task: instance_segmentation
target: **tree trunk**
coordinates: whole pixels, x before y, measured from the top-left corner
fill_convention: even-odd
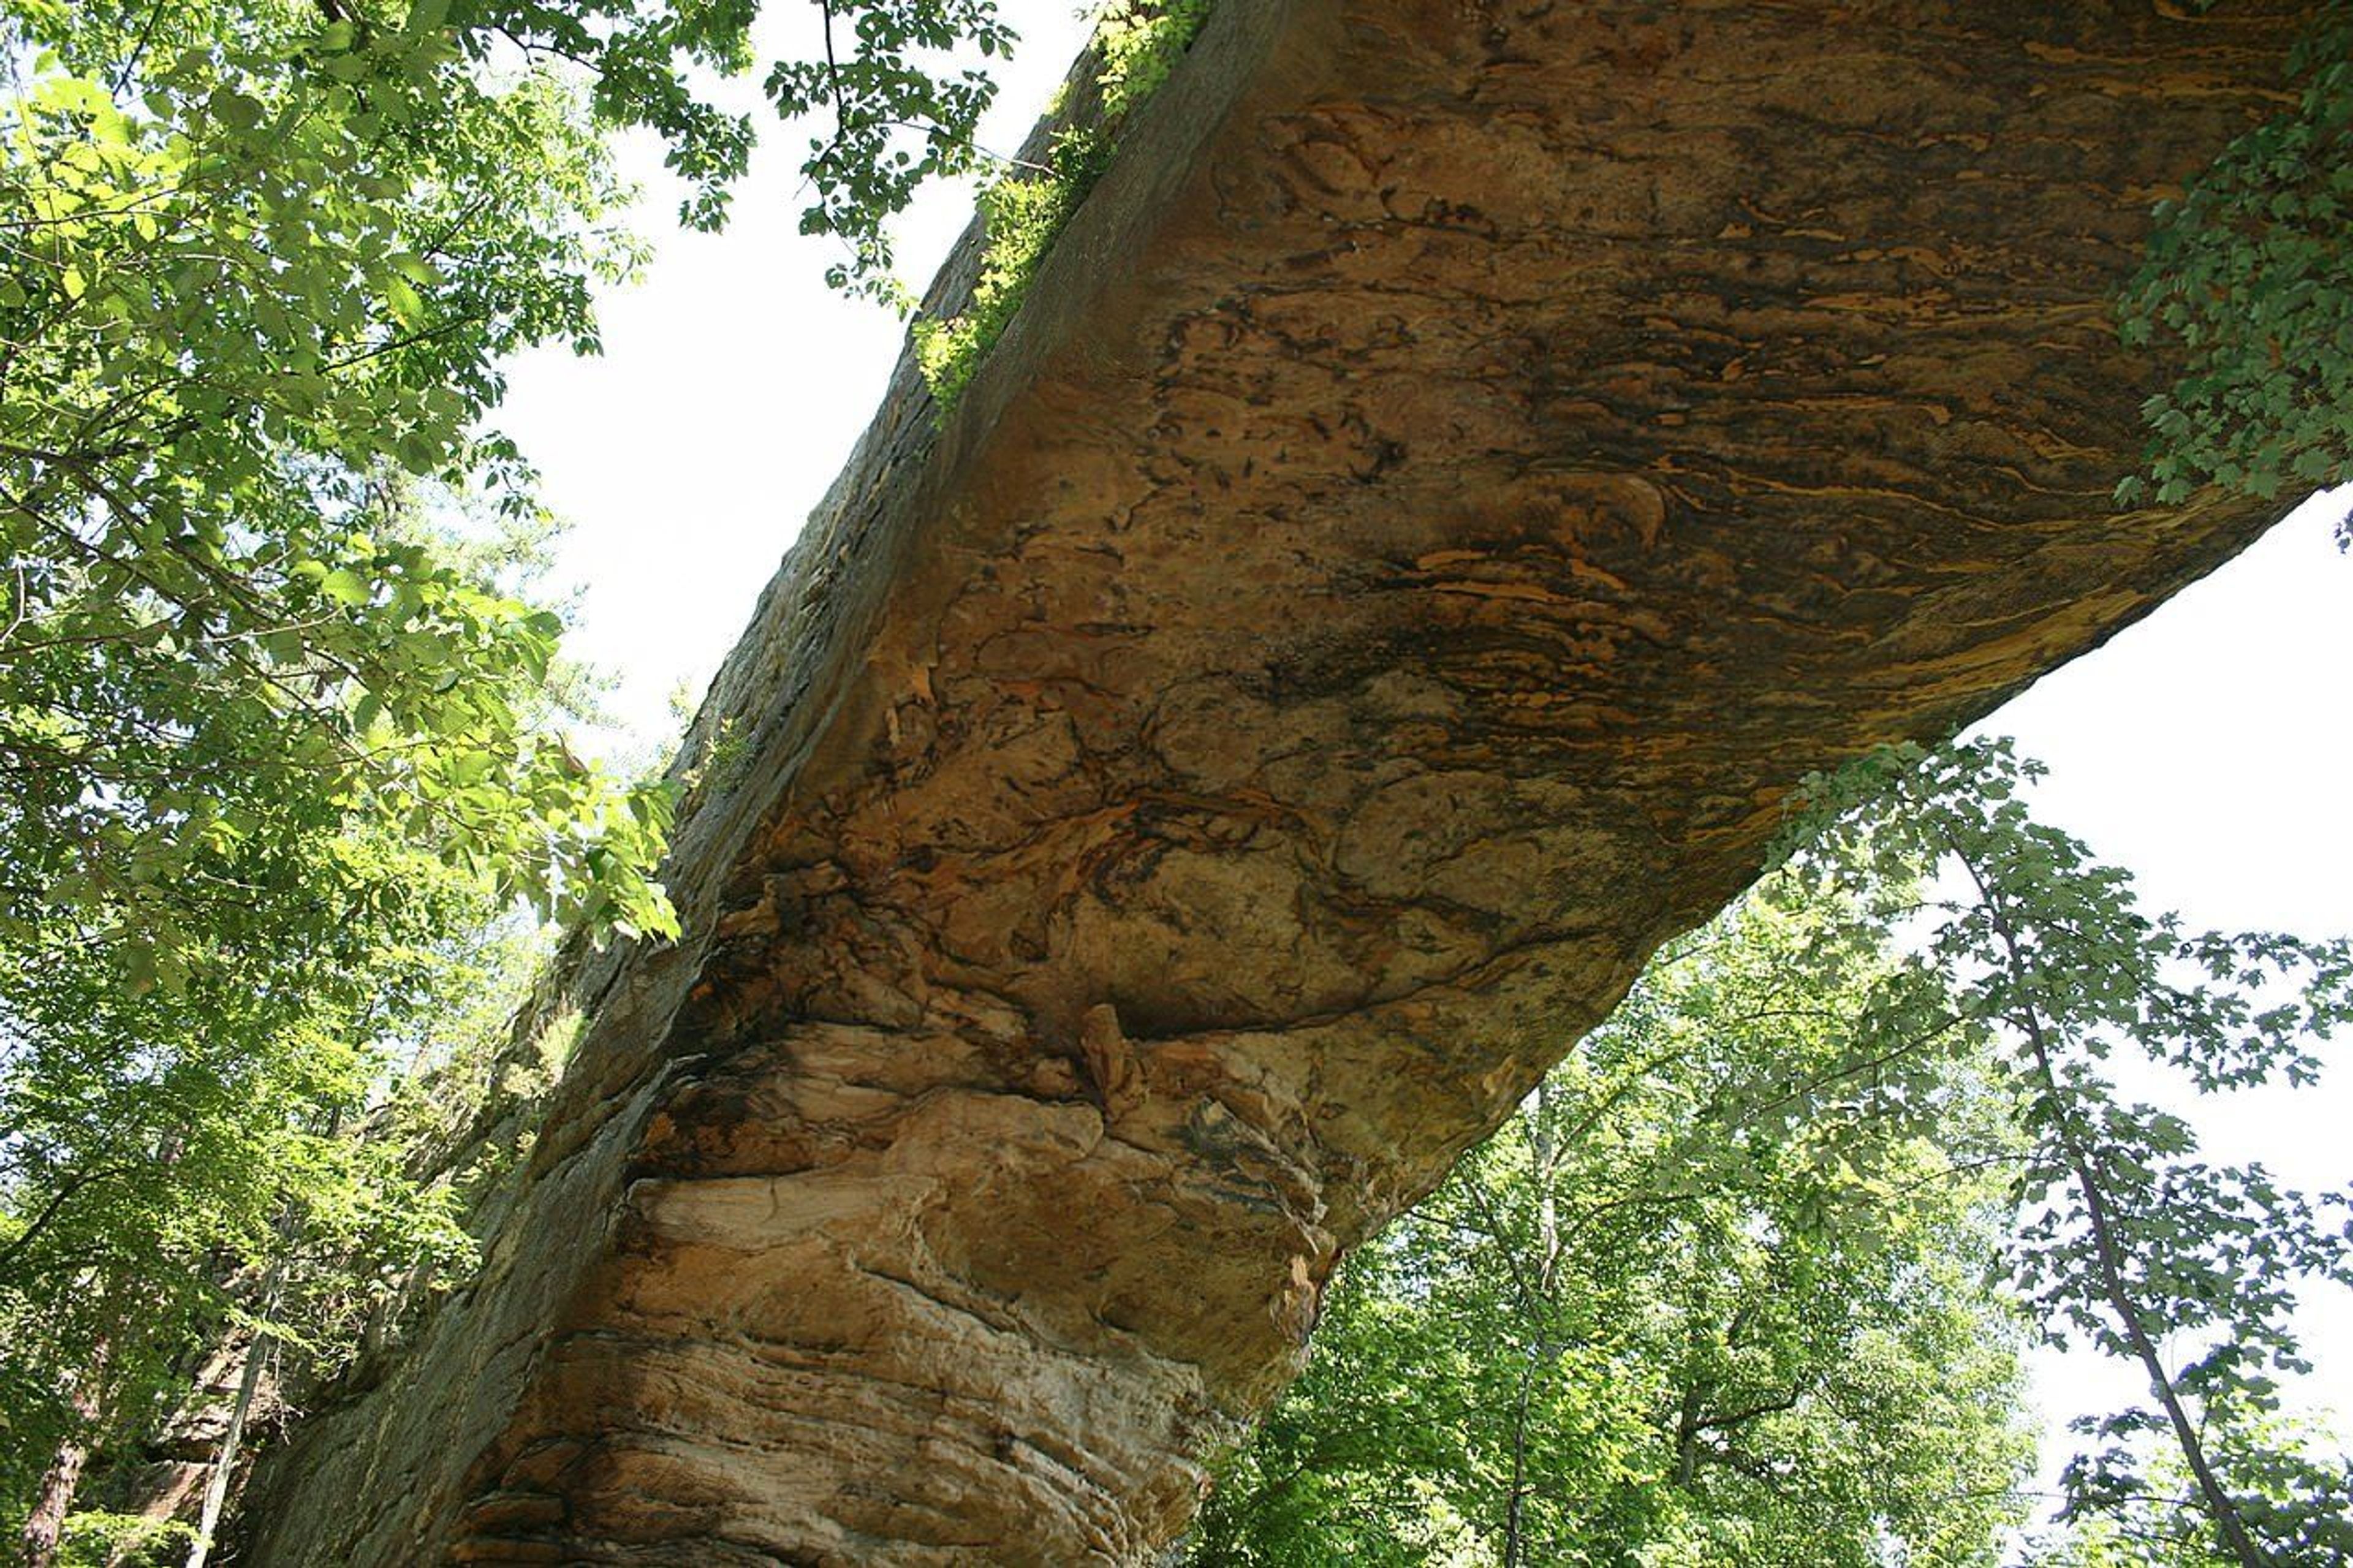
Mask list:
[[[237,1387],[200,1510],[195,1538],[191,1546],[184,1568],[205,1568],[212,1552],[235,1471],[245,1429],[265,1363],[274,1348],[268,1331],[257,1327],[248,1346]],[[266,1321],[276,1309],[284,1279],[283,1259],[272,1263],[262,1289],[257,1321]],[[280,1222],[280,1247],[290,1245],[290,1222]]]
[[[1504,1568],[1519,1568],[1524,1560],[1524,1529],[1525,1503],[1527,1492],[1526,1446],[1530,1396],[1537,1363],[1533,1351],[1524,1358],[1520,1370],[1512,1429],[1513,1464],[1504,1536]]]
[[[36,1491],[33,1506],[19,1538],[25,1568],[51,1568],[57,1560],[63,1526],[69,1514],[90,1452],[90,1444],[103,1414],[102,1386],[111,1356],[111,1339],[101,1336],[94,1344],[90,1363],[76,1384],[70,1405],[76,1425],[57,1450]]]
[[[49,1568],[56,1563],[62,1526],[69,1514],[89,1452],[85,1442],[78,1436],[63,1442],[43,1476],[21,1537],[23,1558],[28,1568]]]
[[[1504,1531],[1504,1568],[1515,1568],[1525,1560],[1525,1517],[1527,1490],[1527,1440],[1532,1388],[1539,1370],[1549,1371],[1561,1352],[1555,1339],[1553,1290],[1562,1251],[1555,1184],[1558,1154],[1547,1080],[1539,1079],[1534,1090],[1534,1106],[1522,1110],[1529,1145],[1531,1185],[1537,1195],[1537,1254],[1535,1269],[1521,1276],[1528,1284],[1523,1305],[1528,1337],[1520,1371],[1512,1426],[1512,1474]],[[1499,1245],[1510,1245],[1500,1232],[1495,1238]]]
[[[1685,1373],[1689,1379],[1679,1405],[1672,1445],[1675,1459],[1673,1485],[1680,1489],[1690,1489],[1696,1478],[1699,1457],[1698,1442],[1704,1408],[1704,1391],[1695,1368]]]
[[[1140,1560],[1182,1529],[1214,1453],[1293,1375],[1336,1258],[1431,1185],[1618,997],[1655,943],[1713,912],[1752,876],[1794,783],[1879,741],[1940,736],[2137,616],[2253,537],[2274,509],[2207,497],[2179,511],[2116,515],[2109,496],[2143,448],[2137,409],[2163,368],[2117,346],[2103,300],[2136,262],[2149,202],[2266,110],[2291,18],[2256,5],[2189,17],[2136,4],[1494,5],[1477,0],[1253,0],[1225,5],[1128,136],[937,438],[911,367],[722,675],[686,751],[739,738],[751,762],[689,801],[669,879],[689,928],[674,948],[579,956],[571,988],[590,1020],[474,1282],[369,1395],[315,1420],[256,1489],[256,1563],[1120,1563]],[[951,305],[977,267],[967,247],[934,297]]]
[[[2126,1284],[2122,1249],[2110,1211],[2109,1188],[2098,1153],[2085,1142],[2066,1108],[2070,1097],[2061,1084],[2042,1016],[2031,1007],[2009,1020],[2025,1037],[2033,1066],[2034,1084],[2054,1108],[2052,1131],[2084,1209],[2102,1296],[2161,1407],[2221,1547],[2240,1568],[2265,1568],[2264,1555],[2252,1540],[2238,1504],[2211,1467],[2200,1429],[2163,1360],[2142,1308]],[[2022,986],[2035,972],[2020,945],[2013,925],[1976,865],[1965,855],[1957,857],[1972,878],[2012,973]]]

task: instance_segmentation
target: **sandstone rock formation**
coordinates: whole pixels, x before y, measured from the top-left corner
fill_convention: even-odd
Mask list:
[[[1793,781],[1881,740],[1944,734],[2227,557],[2268,520],[2242,501],[2116,516],[2107,498],[2141,447],[2135,409],[2162,371],[2117,347],[2102,302],[2135,258],[2151,200],[2266,108],[2292,16],[2257,5],[2201,17],[2143,2],[1227,0],[1050,259],[1019,319],[938,437],[910,375],[786,566],[700,721],[749,760],[706,781],[676,850],[687,941],[595,961],[580,981],[591,1020],[486,1259],[379,1387],[311,1420],[248,1499],[251,1563],[1106,1563],[1135,1562],[1182,1530],[1210,1451],[1292,1374],[1337,1257],[1428,1187],[1618,995],[1657,942],[1714,911],[1752,875]]]

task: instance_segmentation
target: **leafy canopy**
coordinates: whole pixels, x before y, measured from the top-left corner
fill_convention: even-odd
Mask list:
[[[1327,1300],[1306,1373],[1224,1472],[1197,1534],[1197,1563],[1788,1564],[1990,1563],[2031,1449],[2020,1410],[2019,1321],[1988,1285],[2015,1143],[1987,1076],[1981,1044],[1890,942],[1888,916],[1810,866],[1772,877],[1734,910],[1662,953],[1620,1007],[1437,1193],[1346,1263]]]
[[[1923,956],[1957,1015],[1989,1032],[2024,1151],[2013,1190],[2018,1210],[2003,1268],[2044,1336],[2130,1363],[2146,1381],[2147,1399],[2080,1426],[2088,1445],[2064,1472],[2069,1518],[2162,1520],[2165,1541],[2197,1544],[2241,1568],[2353,1557],[2353,1459],[2280,1446],[2283,1379],[2309,1373],[2291,1321],[2299,1282],[2353,1284],[2353,1193],[2306,1194],[2283,1185],[2262,1164],[2220,1165],[2203,1159],[2188,1120],[2120,1090],[2110,1058],[2140,1058],[2142,1074],[2168,1071],[2200,1095],[2317,1077],[2315,1044],[2353,1023],[2353,942],[2191,931],[2175,915],[2142,913],[2125,871],[2098,863],[2077,839],[2031,818],[2021,795],[2041,770],[1998,742],[1892,752],[1813,787],[1827,818],[1819,842],[1841,862],[1939,889],[1924,912]]]
[[[2111,1060],[2134,1053],[2203,1094],[2316,1074],[2315,1043],[2353,1018],[2353,944],[2200,932],[2137,909],[2127,877],[2029,815],[2021,796],[2038,771],[1998,742],[1891,752],[1810,785],[1814,811],[1791,831],[1788,860],[1727,916],[1663,952],[1621,1006],[1430,1200],[1343,1266],[1304,1375],[1226,1468],[1196,1538],[1194,1562],[1250,1563],[1992,1563],[2026,1510],[2017,1352],[2027,1332],[2126,1360],[2145,1377],[2147,1399],[2078,1424],[2084,1446],[2064,1470],[2063,1535],[2035,1561],[2118,1568],[2263,1568],[2353,1559],[2353,1460],[2282,1417],[2284,1384],[2309,1372],[2289,1317],[2300,1282],[2353,1283],[2353,1197],[2294,1192],[2260,1167],[2202,1161],[2188,1121],[2119,1089]]]
[[[668,819],[662,790],[618,785],[581,764],[550,726],[545,690],[561,623],[445,546],[430,516],[454,492],[514,522],[535,515],[527,470],[510,444],[478,428],[501,390],[498,356],[546,339],[594,346],[589,287],[627,269],[633,253],[607,223],[618,193],[574,95],[546,76],[483,77],[421,8],[400,26],[324,20],[308,6],[167,5],[127,13],[11,0],[0,33],[26,68],[0,150],[0,329],[8,363],[0,388],[0,575],[8,599],[0,648],[0,858],[13,922],[63,906],[119,934],[135,983],[177,984],[206,914],[231,915],[231,900],[204,901],[206,859],[241,842],[368,821],[500,877],[554,912],[630,931],[668,931],[672,918],[648,876]]]

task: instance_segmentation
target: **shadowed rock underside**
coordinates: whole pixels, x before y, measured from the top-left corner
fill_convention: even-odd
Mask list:
[[[2163,370],[2118,348],[2103,301],[2136,258],[2151,202],[2268,109],[2291,18],[2256,6],[2196,19],[2138,5],[1227,1],[1048,260],[1021,315],[937,438],[911,372],[781,574],[696,728],[750,748],[742,776],[700,785],[674,857],[687,941],[585,960],[575,985],[591,1021],[475,1283],[448,1302],[381,1384],[309,1421],[253,1489],[249,1563],[1106,1563],[1136,1562],[1182,1530],[1212,1451],[1293,1373],[1335,1260],[1438,1179],[1617,998],[1656,942],[1715,911],[1752,876],[1794,781],[1883,740],[1943,735],[2229,556],[2269,519],[2237,500],[2116,516],[2107,498],[2141,447],[2135,410]],[[936,292],[969,286],[969,246]]]

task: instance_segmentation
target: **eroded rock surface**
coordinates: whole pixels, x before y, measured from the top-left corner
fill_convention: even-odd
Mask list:
[[[1430,1186],[1618,996],[1655,943],[1719,908],[1750,876],[1795,780],[1881,740],[1943,734],[2226,557],[2267,520],[2241,502],[2118,517],[2107,498],[2141,447],[2135,409],[2162,372],[2116,346],[2102,302],[2137,255],[2149,202],[2266,109],[2290,18],[2248,6],[2198,19],[2149,5],[1228,1],[1051,258],[1019,320],[937,441],[908,378],[770,594],[698,730],[750,746],[744,777],[707,781],[677,850],[686,942],[599,962],[584,982],[592,1019],[485,1264],[381,1386],[312,1421],[255,1490],[250,1562],[1128,1563],[1177,1533],[1197,1500],[1205,1454],[1292,1375],[1337,1256]]]

